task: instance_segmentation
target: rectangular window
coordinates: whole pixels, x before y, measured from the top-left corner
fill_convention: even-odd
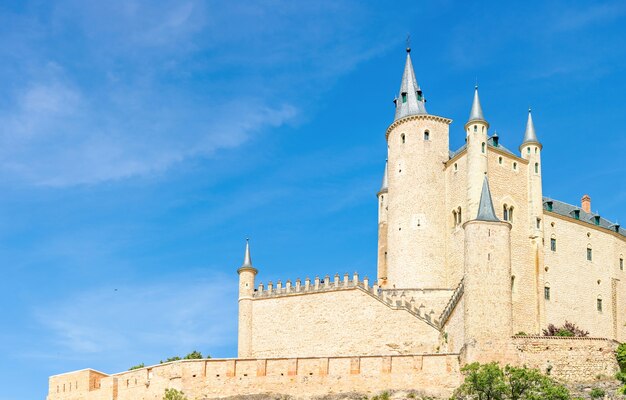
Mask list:
[[[624,268],[624,261],[621,257],[620,259],[619,266],[620,266],[620,270],[623,270]]]
[[[544,296],[545,300],[550,300],[550,287],[544,287]]]
[[[603,310],[603,308],[602,299],[597,299],[597,311],[602,312]]]
[[[542,219],[538,218],[536,220],[536,225],[537,229],[540,229],[541,227],[541,220]]]
[[[588,261],[592,261],[592,250],[591,248],[587,248],[587,259]]]
[[[406,103],[407,101],[407,95],[406,93],[402,93],[402,103]]]
[[[551,247],[551,251],[555,252],[556,250],[556,240],[555,238],[551,238],[550,241]]]

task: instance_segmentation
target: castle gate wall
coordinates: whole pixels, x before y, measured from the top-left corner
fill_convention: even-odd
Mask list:
[[[125,372],[104,378],[102,387],[94,391],[83,390],[74,392],[73,397],[61,397],[51,392],[47,400],[98,400],[103,399],[118,400],[161,399],[166,388],[181,390],[190,398],[211,398],[241,395],[270,393],[283,394],[303,398],[328,394],[354,392],[374,394],[386,390],[419,390],[430,396],[448,396],[461,382],[458,354],[420,354],[416,355],[315,358],[191,360],[181,361]],[[117,392],[113,390],[113,381],[117,382]]]
[[[625,293],[626,271],[620,269],[619,258],[626,253],[626,240],[617,237],[611,233],[587,223],[568,219],[546,212],[544,216],[545,222],[545,264],[541,270],[541,279],[543,287],[549,287],[550,299],[541,298],[546,317],[545,324],[552,323],[558,325],[567,320],[574,322],[582,328],[589,331],[591,336],[612,338],[626,342],[626,330],[623,325],[626,312]],[[592,249],[592,261],[587,260],[587,247]],[[551,239],[556,239],[556,251],[551,251]],[[601,299],[602,311],[598,310],[598,299]]]
[[[616,359],[615,352],[618,342],[607,339],[528,336],[530,337],[514,337],[513,343],[517,351],[519,359],[519,364],[538,369],[544,373],[549,372],[551,376],[571,382],[586,382],[594,380],[596,376],[613,377],[619,369]]]
[[[435,352],[440,331],[403,309],[394,310],[382,301],[359,289],[352,289],[297,294],[279,297],[257,298],[253,301],[252,326],[252,355],[259,358],[272,357],[304,357],[428,353]]]

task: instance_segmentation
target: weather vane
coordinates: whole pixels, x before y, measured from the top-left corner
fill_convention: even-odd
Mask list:
[[[410,51],[410,34],[407,34],[406,42],[407,50],[408,51]]]

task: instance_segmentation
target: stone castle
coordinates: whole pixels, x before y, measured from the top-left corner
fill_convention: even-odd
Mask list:
[[[242,394],[279,393],[305,397],[345,392],[373,392],[390,389],[416,389],[431,395],[446,395],[463,380],[459,370],[464,363],[493,361],[537,367],[567,381],[581,381],[600,375],[611,376],[618,369],[613,352],[617,344],[626,340],[626,303],[624,259],[626,252],[626,230],[591,211],[591,199],[585,194],[579,207],[542,196],[542,146],[529,109],[525,133],[518,153],[505,148],[497,134],[490,135],[476,87],[468,121],[464,125],[466,144],[452,152],[449,147],[449,119],[428,113],[408,52],[399,94],[395,101],[395,118],[387,130],[388,157],[378,198],[378,259],[376,280],[346,274],[257,284],[247,242],[243,265],[239,269],[238,359],[184,360],[111,375],[88,369],[50,377],[48,399],[161,399],[165,388],[182,389],[192,400]],[[590,332],[586,338],[541,337],[541,331],[550,323],[560,325],[567,320]]]

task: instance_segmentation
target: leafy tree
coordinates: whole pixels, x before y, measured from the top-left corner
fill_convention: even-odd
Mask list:
[[[503,372],[497,363],[482,364],[478,363],[474,363],[466,365],[462,368],[462,372],[466,375],[465,381],[455,392],[452,399],[503,400],[507,389],[506,385],[504,381],[504,376]]]
[[[202,352],[195,351],[195,350],[185,356],[184,359],[202,359],[203,357],[201,353]]]
[[[452,399],[465,400],[570,400],[569,390],[535,369],[520,367],[507,366],[503,369],[496,363],[483,364],[473,363],[464,367],[462,371],[466,376],[464,383],[455,392]]]
[[[165,361],[161,360],[160,363],[161,364],[169,362],[181,360],[182,359],[178,356],[174,356],[166,359]]]
[[[589,335],[589,331],[584,331],[575,324],[567,321],[565,321],[564,326],[558,327],[553,324],[549,324],[547,328],[543,330],[543,336],[563,336],[582,337],[586,337]]]
[[[163,398],[163,400],[188,400],[188,399],[184,394],[182,391],[179,391],[175,389],[165,389],[165,394]]]
[[[129,368],[129,371],[132,370],[140,369],[145,367],[144,363],[143,363],[136,365]]]

